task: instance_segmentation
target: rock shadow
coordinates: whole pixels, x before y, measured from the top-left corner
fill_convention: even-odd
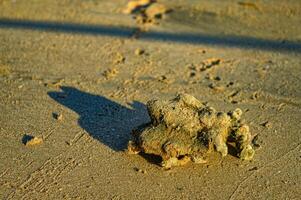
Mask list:
[[[77,88],[62,86],[60,92],[55,91],[53,92],[48,92],[48,95],[57,102],[76,112],[79,115],[78,124],[93,137],[109,147],[115,151],[120,151],[125,149],[130,138],[131,129],[143,123],[150,121],[146,107],[142,102],[134,101],[127,107],[113,101],[103,96],[92,94],[75,89]]]

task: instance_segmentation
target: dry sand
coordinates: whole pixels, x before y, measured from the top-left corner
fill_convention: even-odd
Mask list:
[[[122,12],[127,2],[120,0],[109,1],[103,0],[75,1],[63,0],[0,0],[0,183],[0,199],[300,199],[301,193],[301,28],[301,4],[300,0],[248,1],[209,1],[189,0],[159,1],[173,10],[157,24],[139,24],[130,16]],[[258,135],[258,147],[253,162],[243,162],[233,156],[222,157],[217,153],[212,155],[208,163],[174,168],[167,171],[156,165],[155,158],[129,155],[124,151],[133,128],[149,121],[145,106],[148,100],[154,98],[169,99],[179,92],[184,92],[192,95],[221,111],[234,110],[237,106],[243,110],[244,118],[249,125],[252,135]],[[43,139],[44,144],[28,147],[21,142],[25,134]],[[58,113],[63,116],[62,120],[57,120],[52,113]]]

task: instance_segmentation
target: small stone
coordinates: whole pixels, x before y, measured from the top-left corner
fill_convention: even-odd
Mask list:
[[[205,54],[206,52],[206,50],[204,49],[198,49],[197,52],[200,53]]]
[[[215,79],[213,80],[219,81],[222,79],[218,76],[217,76],[213,78]]]
[[[205,60],[204,59],[203,63],[206,69],[211,68],[213,66],[220,64],[222,60],[217,58],[210,58]]]
[[[249,171],[254,171],[258,170],[258,167],[254,167],[248,170]]]
[[[162,76],[157,77],[157,80],[160,82],[167,84],[169,84],[173,82],[174,81],[165,75],[160,75]]]
[[[268,121],[265,122],[261,124],[261,125],[267,128],[271,128],[272,126],[272,124]]]
[[[164,14],[169,12],[171,10],[169,9],[164,5],[159,3],[154,3],[147,7],[147,9],[145,11],[146,16],[151,19],[156,18],[162,18],[162,17]]]
[[[252,140],[252,144],[254,148],[255,149],[259,149],[261,146],[259,142],[258,143],[259,138],[258,140],[258,135],[254,136],[254,138]]]
[[[225,86],[228,87],[235,85],[233,84],[235,83],[231,81]]]
[[[190,76],[189,74],[190,77],[195,77],[196,75],[196,73],[194,72],[190,72]]]
[[[225,89],[225,87],[218,85],[212,83],[212,84],[209,85],[210,88],[218,92],[223,92]]]
[[[137,1],[130,1],[128,2],[126,7],[122,12],[125,14],[130,14],[132,13],[139,8],[142,7],[146,6],[152,2],[151,0],[139,0]]]
[[[123,11],[124,14],[133,14],[137,24],[158,24],[157,20],[155,19],[162,19],[165,15],[166,14],[172,11],[172,10],[168,8],[164,5],[160,3],[159,3],[155,0],[137,0],[133,1],[129,1],[126,7]]]
[[[142,49],[139,49],[139,48],[135,50],[135,55],[141,55],[145,53],[146,52]]]
[[[53,113],[53,117],[57,120],[59,121],[63,120],[63,115],[60,113]]]
[[[236,104],[240,103],[236,100],[229,101],[233,104]]]
[[[24,135],[22,141],[24,145],[25,143],[25,146],[30,146],[41,145],[39,144],[43,143],[43,139],[41,138],[29,135]]]
[[[253,93],[252,92],[251,98],[252,100],[256,100],[259,96],[259,92],[257,91]]]
[[[137,172],[145,174],[146,172],[146,170],[143,170],[136,167],[134,167],[134,170]]]

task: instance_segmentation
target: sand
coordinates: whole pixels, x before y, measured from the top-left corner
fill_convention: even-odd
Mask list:
[[[300,25],[301,5],[300,1],[241,1],[200,1],[192,0],[158,1],[173,10],[155,24],[149,24],[147,28],[136,22],[132,15],[122,13],[128,1],[119,0],[113,1],[96,0],[86,1],[49,0],[39,1],[0,0],[0,161],[0,199],[299,199],[301,195],[301,144],[300,132],[301,106],[301,29]],[[258,135],[256,142],[258,148],[252,161],[241,161],[231,154],[224,157],[214,152],[206,164],[189,164],[166,171],[156,164],[156,157],[129,156],[125,150],[133,128],[150,121],[146,108],[146,102],[153,98],[170,99],[178,93],[188,93],[220,111],[226,112],[238,107],[242,109],[244,118],[253,135]],[[22,139],[26,133],[43,139],[43,144],[31,148],[23,144]],[[63,115],[63,120],[54,119],[53,112]],[[136,55],[136,49],[142,49],[144,53]]]

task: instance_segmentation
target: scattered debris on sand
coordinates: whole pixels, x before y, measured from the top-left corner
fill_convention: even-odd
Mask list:
[[[133,14],[137,24],[156,24],[159,22],[155,19],[162,19],[166,13],[172,12],[171,11],[171,9],[167,8],[165,5],[154,0],[132,0],[128,2],[126,7],[123,11],[124,14]]]
[[[209,87],[215,91],[217,92],[221,92],[225,91],[225,87],[223,86],[212,83],[208,85],[210,86]]]
[[[145,7],[149,5],[155,1],[152,0],[132,0],[128,2],[125,9],[123,11],[124,14],[130,14],[143,7]]]
[[[41,138],[29,135],[24,135],[22,139],[23,144],[25,144],[25,146],[29,146],[27,147],[39,145],[43,143],[43,139]]]
[[[113,61],[113,65],[114,64],[117,65],[115,64],[120,64],[125,62],[125,58],[122,54],[118,52],[117,54],[116,52],[116,55]]]
[[[221,59],[215,58],[210,58],[205,60],[201,63],[200,70],[200,71],[204,71],[211,68],[216,65],[219,65],[222,61]]]
[[[162,76],[158,76],[156,79],[160,82],[167,84],[170,84],[174,82],[174,80],[169,77],[171,76],[164,75],[160,75]]]
[[[252,2],[244,2],[240,1],[239,3],[238,1],[238,5],[239,5],[246,8],[252,8],[258,11],[262,11],[261,10],[258,5]]]
[[[208,71],[212,69],[213,69],[213,67],[217,66],[223,62],[223,60],[218,58],[210,58],[202,61],[198,64],[190,64],[187,66],[189,70],[193,72],[195,74],[197,72],[201,72]],[[217,80],[215,81],[221,80],[220,77],[218,77],[215,79],[215,77],[212,77],[209,75],[208,79],[212,80]]]
[[[55,81],[50,81],[44,84],[46,87],[52,88],[56,88],[57,89],[61,87],[65,80],[64,79],[60,79]]]
[[[242,111],[238,108],[231,112],[226,113],[218,112],[213,108],[203,104],[193,96],[186,94],[178,94],[175,98],[168,101],[162,100],[152,100],[147,103],[147,108],[151,119],[150,123],[144,124],[133,130],[132,135],[132,139],[128,145],[128,152],[132,154],[142,153],[160,156],[163,160],[161,166],[167,169],[176,166],[184,165],[191,161],[197,163],[203,163],[207,162],[208,154],[214,150],[214,148],[224,156],[228,155],[228,148],[227,143],[230,141],[235,144],[238,153],[238,157],[243,160],[252,160],[255,152],[252,146],[252,137],[248,125],[244,124],[241,119]]]
[[[103,72],[103,75],[107,80],[112,78],[116,76],[118,74],[118,70],[115,68],[111,68],[106,70]]]
[[[140,173],[145,174],[147,173],[146,170],[141,169],[136,167],[134,167],[134,169],[135,171]]]
[[[148,19],[162,18],[164,14],[168,12],[169,10],[165,5],[158,3],[154,3],[147,7],[146,11],[145,9],[145,14]]]

